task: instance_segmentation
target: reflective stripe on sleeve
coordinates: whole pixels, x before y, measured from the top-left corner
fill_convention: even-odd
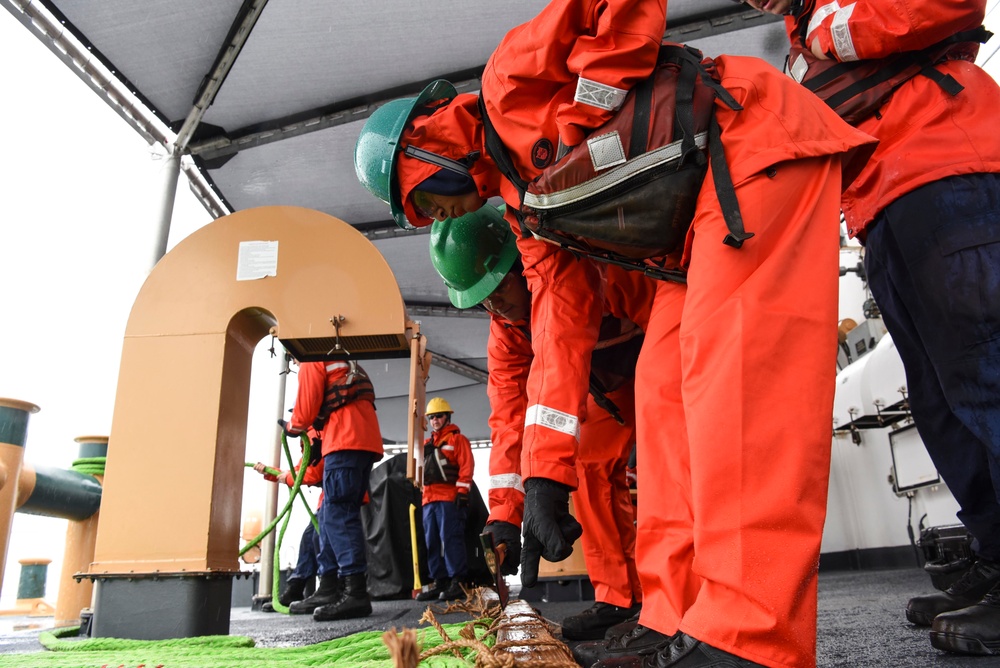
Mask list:
[[[527,408],[525,419],[525,427],[536,425],[549,428],[572,436],[579,441],[579,421],[577,417],[567,413],[538,404]]]
[[[521,475],[514,473],[509,473],[505,474],[499,474],[490,476],[490,489],[512,489],[524,493]]]
[[[840,61],[845,62],[859,60],[856,50],[854,46],[849,24],[849,20],[856,5],[852,3],[841,9],[836,12],[832,21],[831,28],[831,34],[834,48]]]
[[[575,101],[609,111],[618,109],[624,101],[627,91],[580,77],[578,83],[574,99]]]
[[[458,487],[468,489],[471,487],[469,483],[460,482],[456,482],[456,487]]]
[[[818,7],[812,13],[807,29],[807,37],[812,34],[814,30],[816,30],[826,17],[842,9],[837,1],[833,1]]]
[[[342,362],[335,362],[325,366],[326,372],[330,372],[336,370],[336,369],[347,368],[349,367],[348,363]]]

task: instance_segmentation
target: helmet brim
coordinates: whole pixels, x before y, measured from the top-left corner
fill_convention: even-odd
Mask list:
[[[400,152],[400,141],[405,130],[416,115],[418,110],[429,102],[437,100],[452,100],[458,95],[457,91],[451,83],[443,79],[439,79],[429,83],[413,101],[405,114],[401,114],[397,123],[392,129],[390,136],[394,142],[394,147],[389,168],[389,202],[391,214],[398,227],[411,230],[414,226],[410,224],[406,216],[401,198],[397,172],[397,168]]]

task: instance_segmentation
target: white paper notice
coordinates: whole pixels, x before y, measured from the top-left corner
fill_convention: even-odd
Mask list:
[[[246,241],[240,242],[238,256],[237,281],[262,279],[267,276],[277,276],[278,241]]]

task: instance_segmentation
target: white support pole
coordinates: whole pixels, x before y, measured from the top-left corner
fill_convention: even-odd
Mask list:
[[[152,260],[150,267],[154,266],[166,253],[180,171],[181,158],[177,152],[171,151],[166,157],[162,168],[163,174],[162,189],[157,230],[157,235],[154,247]]]
[[[276,531],[271,531],[261,542],[261,550],[260,575],[257,596],[262,597],[269,597],[272,591],[273,581],[273,564],[275,559],[279,559],[280,555],[275,554],[275,539]],[[282,453],[281,442],[282,430],[276,421],[284,418],[285,409],[285,401],[287,381],[289,370],[289,360],[287,352],[282,349],[282,368],[279,377],[279,386],[275,427],[274,446],[270,466],[281,469],[281,457]],[[266,494],[263,526],[268,526],[275,517],[277,512],[278,498],[278,489],[283,483],[268,485]]]

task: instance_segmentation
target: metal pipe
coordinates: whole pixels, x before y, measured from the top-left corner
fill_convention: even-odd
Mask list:
[[[0,398],[0,590],[2,590],[3,576],[9,544],[10,530],[16,506],[20,474],[23,462],[28,423],[30,414],[38,412],[39,406],[15,399]]]
[[[258,596],[265,599],[271,595],[273,584],[273,564],[275,559],[279,559],[280,555],[275,554],[275,532],[271,531],[261,542],[262,555],[260,565],[260,576],[258,584]],[[289,371],[289,356],[286,352],[282,352],[282,369],[279,375],[279,387],[277,405],[277,420],[284,419],[287,378]],[[268,485],[265,500],[265,515],[263,521],[264,526],[268,526],[277,514],[279,484]],[[281,458],[282,452],[281,441],[282,431],[276,420],[274,444],[270,465],[275,468],[281,468]]]
[[[86,572],[94,557],[99,516],[99,511],[85,520],[67,522],[64,553],[54,616],[54,623],[56,627],[77,625],[81,620],[81,611],[92,606],[93,582],[88,578],[74,579],[76,574]],[[78,459],[87,459],[107,456],[108,436],[81,436],[74,439],[79,445]],[[103,483],[103,475],[95,475],[96,481]]]
[[[151,269],[166,253],[180,169],[180,156],[176,151],[172,151],[167,155],[163,168],[163,177],[159,219],[157,229],[157,235],[153,250],[153,256],[150,265]]]

